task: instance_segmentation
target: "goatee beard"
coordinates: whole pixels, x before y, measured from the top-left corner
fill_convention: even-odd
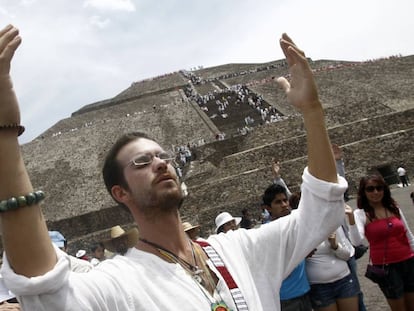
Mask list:
[[[181,207],[184,201],[184,197],[180,190],[176,192],[172,192],[156,197],[153,195],[150,200],[146,205],[141,208],[141,210],[145,216],[149,221],[153,221],[165,214],[170,214],[170,213],[178,211]]]

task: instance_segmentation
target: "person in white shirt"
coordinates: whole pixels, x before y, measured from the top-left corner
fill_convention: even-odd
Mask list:
[[[359,289],[354,281],[347,263],[348,259],[353,255],[354,249],[346,237],[342,227],[339,227],[336,231],[329,235],[329,237],[318,246],[311,256],[306,259],[306,270],[309,282],[311,284],[310,297],[314,310],[358,311],[358,297]]]
[[[182,310],[187,311],[228,310],[251,311],[280,310],[279,289],[282,281],[312,249],[316,247],[327,235],[338,227],[343,219],[343,193],[347,186],[346,181],[338,177],[313,74],[304,54],[285,33],[281,36],[280,45],[286,57],[290,74],[290,82],[285,78],[277,79],[292,105],[302,113],[307,136],[308,165],[303,172],[302,196],[305,206],[300,202],[296,213],[253,230],[237,230],[210,236],[206,242],[192,242],[184,231],[179,211],[183,198],[180,183],[171,162],[175,157],[146,135],[136,132],[123,135],[108,152],[103,169],[105,185],[115,201],[128,208],[139,229],[139,240],[124,256],[118,255],[101,263],[88,273],[72,273],[67,254],[52,245],[39,204],[44,194],[33,190],[21,153],[17,137],[22,131],[18,104],[9,75],[11,58],[21,41],[17,28],[10,25],[0,30],[0,198],[3,243],[5,250],[2,272],[7,287],[16,294],[25,310],[109,310],[113,311],[140,310]],[[27,245],[34,245],[28,253]]]
[[[409,187],[408,180],[405,168],[403,166],[399,166],[401,167],[398,167],[397,172],[399,176],[401,183],[403,187]]]

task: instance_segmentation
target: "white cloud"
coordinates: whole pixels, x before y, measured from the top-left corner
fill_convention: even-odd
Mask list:
[[[0,16],[2,15],[9,18],[13,18],[15,17],[14,14],[13,14],[6,9],[1,7],[0,8]]]
[[[89,18],[89,24],[98,28],[103,29],[107,27],[110,23],[110,21],[108,18],[104,18],[100,16],[94,15]]]
[[[86,0],[84,3],[84,7],[91,7],[103,10],[120,11],[125,11],[132,12],[136,10],[134,4],[130,1],[132,0]]]
[[[29,6],[36,2],[36,0],[24,0],[20,3],[24,6]]]

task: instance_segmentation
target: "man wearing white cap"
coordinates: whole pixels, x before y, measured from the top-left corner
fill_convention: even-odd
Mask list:
[[[225,233],[229,231],[230,230],[236,230],[241,221],[241,217],[233,217],[230,213],[226,212],[222,212],[216,217],[215,221],[216,229],[216,233]]]

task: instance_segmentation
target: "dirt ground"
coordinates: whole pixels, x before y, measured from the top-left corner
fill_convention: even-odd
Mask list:
[[[378,286],[364,276],[366,266],[368,262],[369,256],[367,252],[364,256],[357,261],[358,269],[358,274],[364,296],[364,301],[368,311],[381,311],[390,310],[390,309],[383,295]],[[397,202],[402,210],[412,232],[414,232],[414,206],[411,200],[410,196],[410,192],[414,190],[414,186],[404,187],[406,188],[401,188],[394,186],[391,191],[393,197]],[[349,205],[355,208],[356,206],[356,200],[354,199],[348,202]]]

